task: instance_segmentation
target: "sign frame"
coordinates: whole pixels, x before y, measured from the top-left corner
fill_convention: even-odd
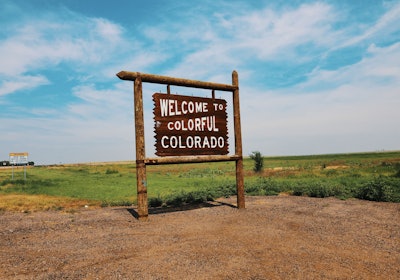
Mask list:
[[[147,185],[146,169],[146,165],[171,164],[207,162],[228,161],[235,161],[236,173],[237,203],[237,209],[245,209],[243,164],[241,126],[240,117],[239,90],[239,80],[237,71],[232,71],[232,85],[193,80],[136,72],[122,71],[116,74],[118,78],[134,82],[134,102],[136,153],[137,200],[138,206],[138,220],[148,220],[148,214]],[[152,158],[146,158],[145,150],[143,101],[142,82],[150,83],[163,84],[167,85],[167,92],[169,93],[170,85],[194,88],[211,89],[214,97],[214,90],[232,92],[233,106],[234,134],[235,142],[235,151],[234,155],[207,155],[185,156],[171,156]]]

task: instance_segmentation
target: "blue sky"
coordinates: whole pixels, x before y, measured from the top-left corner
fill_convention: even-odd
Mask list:
[[[400,1],[345,0],[295,1],[223,1],[219,0],[193,1],[149,1],[16,0],[0,2],[0,160],[7,160],[9,152],[30,152],[29,160],[42,164],[129,160],[135,160],[132,82],[119,80],[115,74],[123,70],[231,84],[231,72],[236,69],[239,74],[243,147],[244,155],[258,150],[264,155],[293,155],[341,153],[400,149]],[[144,84],[146,156],[154,157],[153,106],[151,95],[155,92],[166,92],[165,85]],[[174,93],[210,96],[210,91],[171,87]],[[217,92],[218,97],[231,102],[231,93]]]

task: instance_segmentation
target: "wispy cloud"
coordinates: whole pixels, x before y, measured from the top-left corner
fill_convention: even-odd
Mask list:
[[[392,129],[397,126],[399,114],[400,102],[398,91],[400,84],[400,49],[398,44],[384,48],[371,48],[368,56],[358,63],[330,71],[314,71],[306,83],[287,89],[264,92],[250,88],[246,90],[253,93],[252,98],[243,100],[243,115],[245,120],[244,133],[247,145],[261,145],[259,149],[266,149],[270,153],[285,153],[294,154],[300,150],[309,154],[322,153],[327,150],[348,152],[389,148],[395,149],[400,138],[400,132]],[[266,141],[260,142],[255,139],[264,137]],[[287,146],[283,148],[279,141],[284,141]],[[315,144],[306,146],[306,142]],[[257,115],[251,112],[260,112]]]
[[[2,80],[0,84],[0,96],[9,94],[20,90],[24,90],[33,88],[50,83],[48,79],[45,77],[41,75],[34,76],[28,75],[24,75],[13,77],[14,78],[8,77],[4,77],[4,74]]]
[[[12,34],[0,42],[0,74],[6,82],[2,83],[0,91],[3,95],[22,89],[26,89],[26,84],[30,84],[30,88],[42,85],[50,81],[42,75],[32,75],[31,73],[57,67],[61,64],[69,65],[76,73],[87,71],[97,65],[101,65],[106,61],[114,57],[117,48],[126,46],[127,42],[122,36],[123,30],[120,26],[104,19],[83,17],[62,8],[57,14],[40,13],[35,17],[17,24]]]
[[[374,41],[374,39],[379,39],[379,41],[387,42],[391,42],[398,39],[398,35],[400,23],[400,3],[395,3],[387,7],[388,9],[386,13],[381,16],[378,20],[370,25],[365,25],[361,28],[357,28],[357,35],[352,32],[348,34],[348,38],[337,45],[334,49],[338,48],[338,49],[354,45],[366,41],[370,43]]]
[[[297,47],[310,44],[315,47],[319,45],[326,45],[334,40],[335,33],[331,28],[331,23],[335,18],[335,13],[330,6],[320,3],[306,4],[296,8],[285,9],[281,11],[275,11],[268,8],[248,14],[242,15],[232,19],[230,22],[225,24],[230,33],[234,34],[235,42],[235,48],[249,51],[258,58],[264,60],[277,60],[291,59]],[[332,36],[323,36],[329,34]]]
[[[361,87],[372,86],[383,87],[386,85],[395,85],[400,83],[400,43],[396,43],[387,47],[377,47],[373,45],[366,49],[363,59],[359,62],[355,64],[345,66],[338,70],[332,71],[315,68],[314,71],[309,74],[307,81],[299,86],[307,90],[314,90],[332,87],[339,87],[351,83]]]
[[[151,36],[160,48],[167,45],[178,46],[182,49],[183,54],[167,71],[168,75],[208,78],[218,76],[219,73],[235,69],[247,72],[251,69],[252,65],[257,65],[252,71],[262,71],[269,68],[269,63],[290,63],[292,66],[318,60],[323,53],[340,39],[341,33],[333,29],[337,12],[332,6],[322,3],[314,3],[310,4],[304,4],[297,7],[287,7],[277,10],[267,7],[260,10],[249,10],[249,7],[233,12],[228,8],[225,12],[211,13],[207,16],[203,14],[194,14],[189,21],[197,24],[181,24],[178,28],[175,23],[162,22],[156,27],[149,27]],[[192,30],[194,25],[196,26],[196,30]]]

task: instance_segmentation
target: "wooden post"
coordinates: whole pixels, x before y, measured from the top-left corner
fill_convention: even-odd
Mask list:
[[[239,96],[239,85],[238,74],[235,70],[232,73],[232,84],[235,89],[233,92],[233,99],[234,121],[235,147],[235,154],[238,158],[236,161],[236,176],[237,198],[237,207],[244,210],[245,206],[244,184],[243,167],[242,143],[241,130],[240,113]]]
[[[136,150],[136,163],[137,185],[137,192],[138,214],[139,220],[148,220],[148,212],[147,189],[146,169],[145,160],[145,150],[144,127],[143,98],[142,95],[142,81],[139,75],[139,77],[135,79],[134,86],[134,96],[135,118],[135,124],[136,132],[135,130]]]

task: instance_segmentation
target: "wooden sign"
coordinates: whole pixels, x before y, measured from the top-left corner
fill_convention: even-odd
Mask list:
[[[156,147],[156,156],[177,156],[200,155],[224,155],[228,154],[227,112],[226,111],[227,103],[224,99],[208,98],[159,93],[153,94]]]
[[[245,203],[242,146],[239,100],[239,80],[237,71],[232,71],[232,85],[185,79],[137,72],[121,71],[116,75],[123,80],[134,81],[135,134],[136,150],[136,172],[138,216],[139,220],[147,220],[149,212],[148,207],[147,188],[146,165],[225,161],[236,161],[236,173],[237,203],[238,209],[245,209]],[[167,85],[168,94],[155,93],[153,97],[156,140],[156,158],[146,158],[145,149],[144,129],[143,94],[142,83],[154,83]],[[233,155],[228,155],[227,116],[226,110],[227,104],[225,100],[212,98],[206,98],[176,95],[171,95],[168,88],[172,85],[193,88],[210,89],[214,94],[215,90],[232,92],[232,98],[234,140],[235,146]]]

